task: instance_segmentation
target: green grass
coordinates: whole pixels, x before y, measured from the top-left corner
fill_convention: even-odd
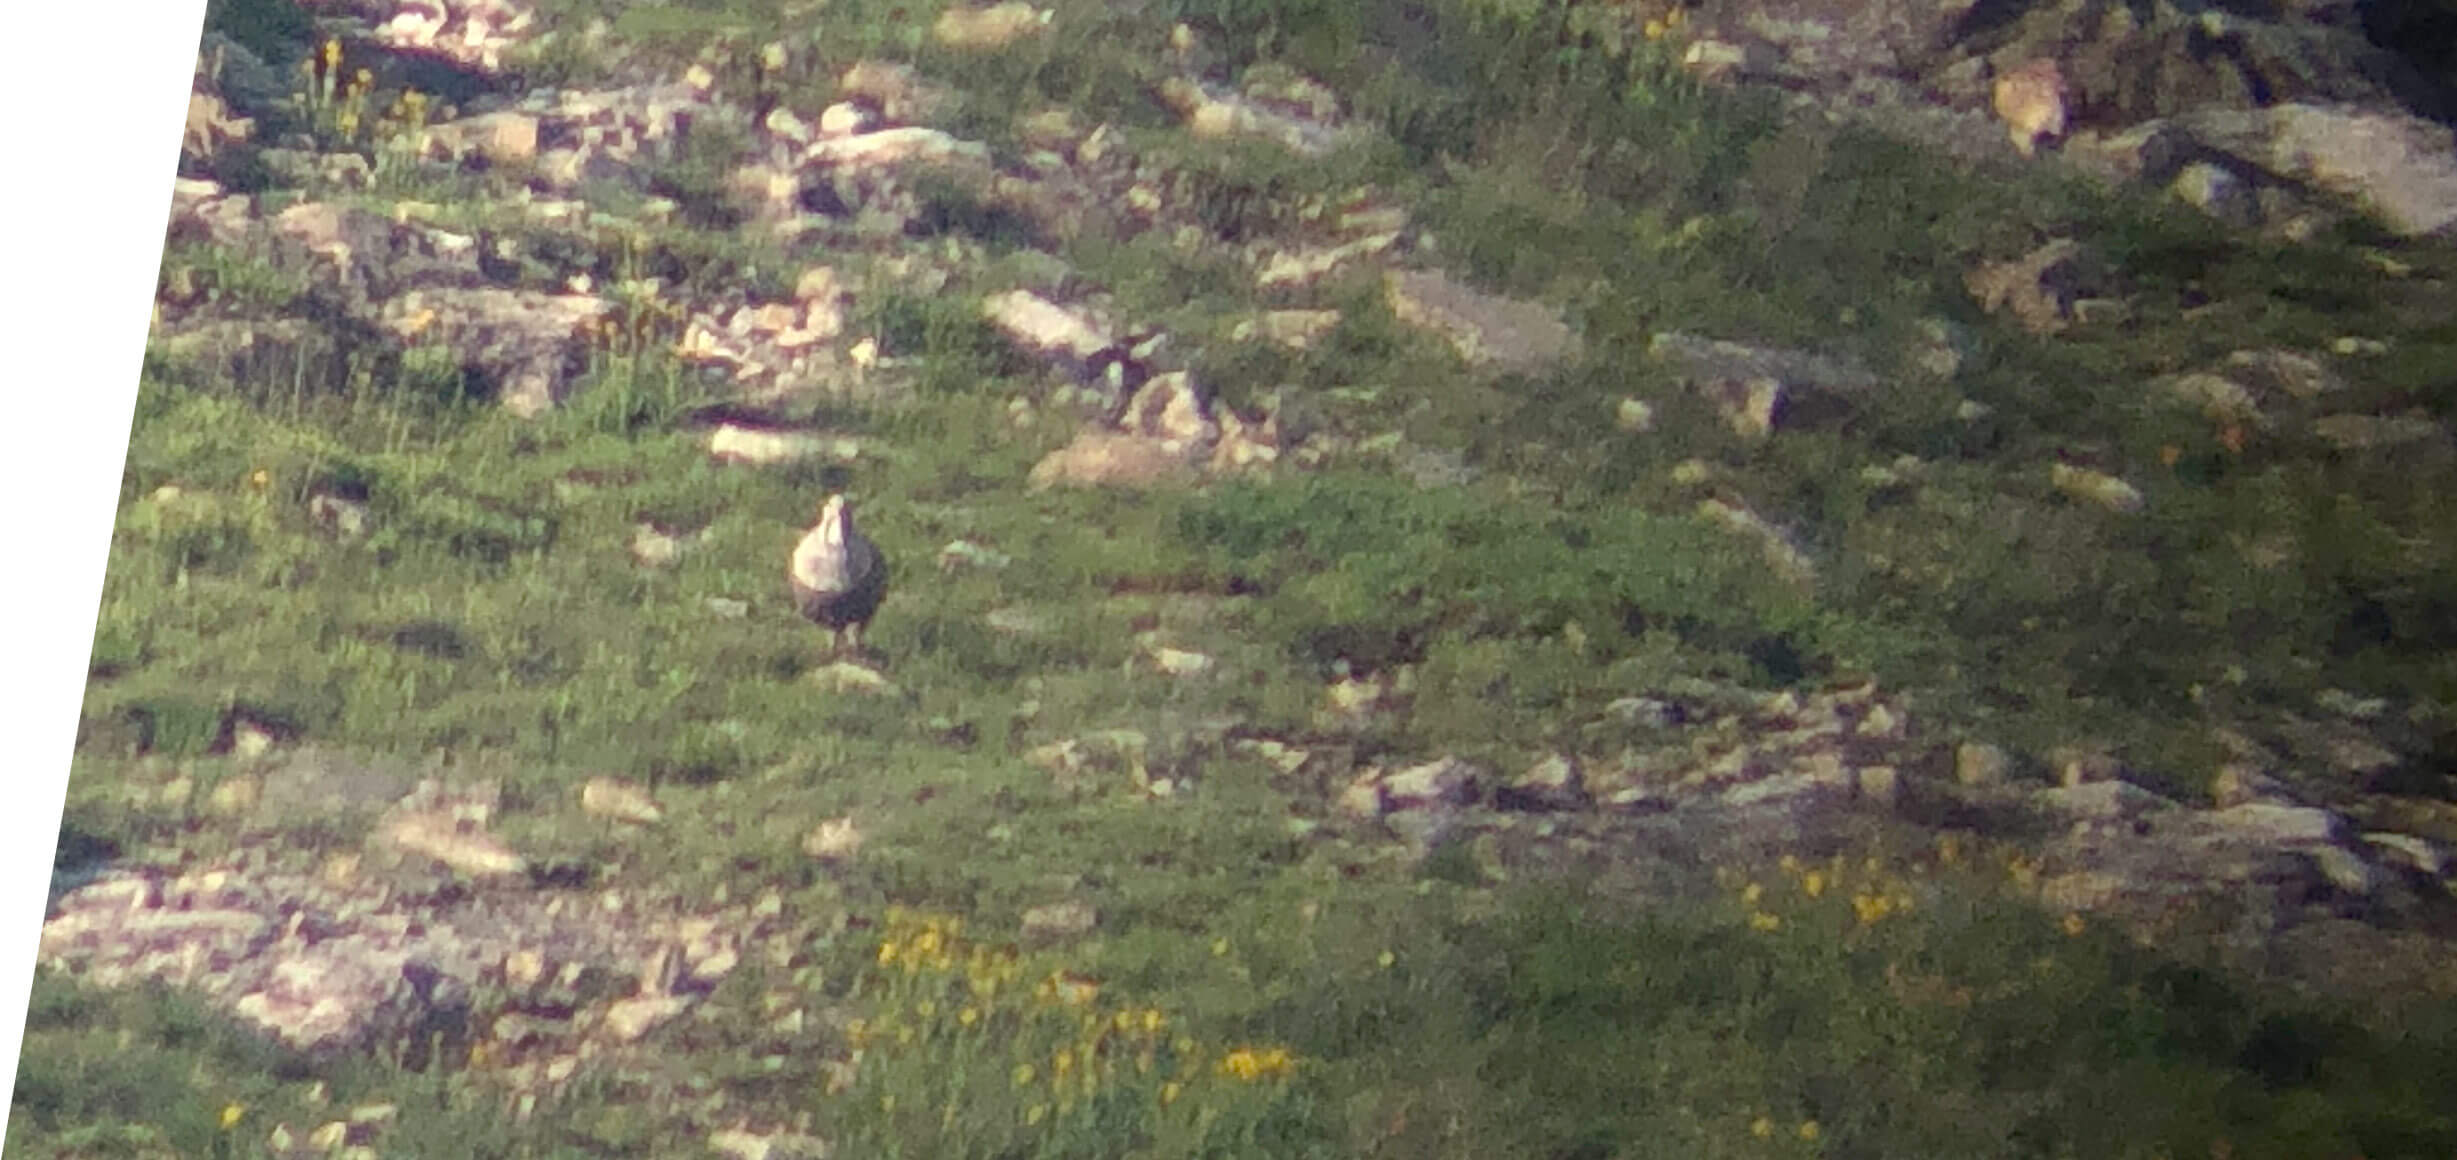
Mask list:
[[[1012,153],[1021,117],[1053,104],[1113,127],[1211,231],[1245,239],[1302,235],[1308,207],[1368,189],[1431,231],[1452,274],[1562,308],[1590,348],[1584,363],[1536,376],[1486,378],[1392,317],[1370,272],[1267,300],[1242,264],[1152,234],[1071,239],[1055,255],[1130,321],[1172,328],[1198,377],[1243,411],[1278,393],[1337,435],[1396,450],[1306,472],[1154,494],[1024,490],[1029,467],[1068,435],[1054,411],[1019,429],[1007,401],[1047,385],[978,315],[979,293],[1057,281],[1033,234],[955,181],[929,185],[928,251],[965,256],[944,289],[865,292],[848,325],[917,365],[911,392],[796,412],[863,444],[850,465],[714,465],[684,420],[713,394],[661,349],[681,324],[636,294],[565,410],[528,423],[497,414],[433,351],[387,359],[316,333],[239,373],[152,357],[131,438],[68,812],[81,840],[296,859],[359,838],[349,818],[245,834],[202,802],[246,764],[214,748],[234,709],[348,750],[464,760],[505,780],[501,834],[534,857],[688,897],[775,889],[797,910],[882,922],[898,906],[1001,956],[1029,908],[1078,897],[1102,915],[1083,941],[1023,951],[993,1051],[955,978],[880,964],[926,920],[821,935],[807,973],[746,969],[673,1044],[673,1064],[777,1123],[804,1116],[848,1152],[971,1156],[2437,1156],[2451,1153],[2449,1010],[2421,1002],[2392,1031],[2037,912],[2001,886],[2004,850],[1950,864],[1899,850],[1877,866],[1726,866],[1731,894],[1640,900],[1497,867],[1489,843],[1440,846],[1416,863],[1364,832],[1307,836],[1358,760],[1478,759],[1504,770],[1616,737],[1611,701],[1710,680],[1772,689],[1872,674],[1947,735],[1992,738],[2028,758],[2082,740],[2110,745],[2150,782],[2191,798],[2217,765],[2210,730],[2309,711],[2327,689],[2381,697],[2444,753],[2457,680],[2446,624],[2457,546],[2438,526],[2448,462],[2332,453],[2284,432],[2230,452],[2208,421],[2141,388],[2239,349],[2388,336],[2390,355],[2345,366],[2349,406],[2451,413],[2446,249],[2350,233],[2300,245],[2244,241],[2143,201],[2038,179],[1979,182],[1853,128],[1787,128],[1767,101],[1679,79],[1674,45],[1617,35],[1594,8],[1437,2],[1428,34],[1394,4],[1058,5],[1068,29],[983,60],[927,44],[936,11],[860,3],[782,18],[771,5],[622,10],[558,3],[532,81],[587,84],[705,61],[734,100],[772,94],[809,116],[862,54],[907,60],[956,95],[944,127]],[[403,1156],[682,1155],[701,1149],[666,1082],[607,1074],[518,1121],[462,1062],[286,1060],[181,996],[38,984],[8,1155],[249,1155],[275,1122],[305,1132],[357,1103],[401,1106],[378,1151]],[[741,141],[707,133],[651,182],[677,211],[658,223],[637,191],[588,194],[626,224],[560,237],[465,201],[496,186],[394,174],[462,228],[518,241],[525,285],[662,278],[668,302],[730,291],[778,301],[810,264],[868,275],[894,253],[831,237],[789,253],[736,226],[721,189]],[[1192,23],[1234,76],[1276,65],[1324,78],[1382,138],[1316,162],[1186,141],[1152,91],[1171,19]],[[779,563],[822,489],[849,486],[900,579],[871,636],[895,693],[836,697],[811,684],[821,642],[787,605]],[[1741,440],[1645,353],[1660,329],[1851,353],[1886,380],[1874,395],[1760,444]],[[2041,340],[1977,316],[1960,275],[2062,230],[2100,243],[2138,282],[2132,325]],[[1060,969],[1099,978],[1104,1013],[1160,1011],[1193,1048],[1116,1040],[1102,1089],[1060,1110],[1046,1067],[1085,1013],[1028,992]],[[164,266],[233,316],[297,314],[306,284],[255,256],[182,246]],[[819,1063],[847,1046],[840,1021],[779,1043],[754,1016],[765,988],[890,1036],[851,1091],[830,1093]],[[1790,585],[1694,510],[1710,494],[1743,496],[1818,561],[1814,584]],[[577,785],[601,773],[654,784],[670,819],[649,841],[580,818]],[[2047,481],[2059,449],[2096,454],[2150,499],[2131,517],[2075,504]],[[1405,706],[1358,725],[1323,724],[1324,684],[1343,668],[1405,678]],[[1977,350],[1950,386],[1912,376],[1901,347],[1928,316],[1972,327]],[[1257,309],[1336,306],[1340,326],[1302,353],[1225,338]],[[850,865],[822,870],[798,849],[812,825],[849,813],[867,840]],[[635,565],[627,548],[642,520],[698,534],[670,568]],[[1420,488],[1394,466],[1416,450],[1456,456],[1474,483]],[[311,515],[312,494],[363,494],[368,530],[346,538]],[[965,538],[1007,555],[1004,568],[936,570],[939,548]],[[1151,645],[1211,656],[1204,676],[1155,675]],[[1258,735],[1316,753],[1291,771],[1238,744]],[[1610,425],[1626,396],[1657,404],[1652,434]],[[1069,777],[1027,759],[1070,740],[1090,759]],[[2390,249],[2419,275],[2385,284],[2357,248]],[[1907,454],[1921,461],[1908,488],[1866,474]],[[611,40],[579,48],[589,15],[608,17]]]

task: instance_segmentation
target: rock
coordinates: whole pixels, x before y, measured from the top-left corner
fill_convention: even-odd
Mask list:
[[[357,539],[363,537],[369,529],[371,521],[370,508],[365,502],[319,491],[309,499],[308,516],[313,523],[346,539]]]
[[[1108,331],[1082,312],[1064,308],[1027,290],[1018,289],[986,298],[983,304],[983,314],[1015,343],[1039,356],[1066,359],[1088,366],[1094,357],[1116,344]]]
[[[616,1001],[608,1007],[603,1017],[603,1026],[614,1043],[625,1044],[637,1042],[657,1027],[671,1020],[689,1008],[690,1000],[676,995],[642,995]]]
[[[1456,282],[1440,271],[1392,271],[1385,276],[1386,297],[1395,315],[1403,323],[1435,331],[1444,336],[1467,364],[1515,374],[1535,374],[1576,356],[1580,347],[1576,335],[1547,307],[1486,294]]]
[[[933,35],[940,44],[961,50],[984,51],[1004,48],[1027,35],[1038,33],[1052,21],[1054,11],[1036,9],[1021,0],[1006,0],[985,8],[951,7],[943,12],[933,27]]]
[[[1936,380],[1951,380],[1976,353],[1974,340],[1966,328],[1948,319],[1929,316],[1918,321],[1915,339],[1908,352],[1908,365]]]
[[[726,1129],[713,1132],[708,1137],[709,1148],[730,1160],[830,1160],[834,1150],[827,1141],[807,1135],[786,1132],[764,1135],[741,1129]]]
[[[1461,805],[1473,803],[1481,793],[1482,778],[1479,770],[1471,763],[1455,758],[1446,757],[1386,775],[1381,782],[1382,791],[1393,809],[1420,809],[1435,805]]]
[[[1313,285],[1344,265],[1382,254],[1397,245],[1400,235],[1396,232],[1380,232],[1357,238],[1329,247],[1266,248],[1257,264],[1256,285],[1263,290],[1281,290]]]
[[[2446,235],[2457,223],[2457,155],[2446,127],[2401,111],[2333,104],[2290,102],[2252,110],[2203,110],[2175,119],[2197,136],[2285,180],[2313,185],[2341,195],[2376,216],[2393,231],[2408,236]]]
[[[629,550],[635,562],[647,567],[668,567],[679,559],[688,538],[665,532],[652,523],[642,523],[635,526]]]
[[[942,131],[923,127],[900,127],[839,138],[822,138],[803,151],[803,164],[818,168],[871,169],[921,164],[974,166],[986,169],[991,160],[988,148],[978,142],[961,141]]]
[[[1097,927],[1098,914],[1089,903],[1079,900],[1067,901],[1029,908],[1022,917],[1020,936],[1026,943],[1045,944],[1077,938],[1090,933]]]
[[[824,437],[812,432],[769,428],[726,422],[711,428],[707,443],[710,456],[722,462],[769,466],[826,458],[847,461],[858,457],[858,445],[848,439]]]
[[[2262,210],[2256,191],[2243,177],[2223,165],[2198,160],[2184,166],[2169,186],[2170,191],[2181,200],[2226,225],[2247,229],[2261,224]]]
[[[2314,419],[2309,427],[2312,434],[2340,452],[2365,452],[2441,441],[2445,433],[2441,424],[2419,411],[2403,416],[2383,416],[2364,414],[2337,414]]]
[[[2015,149],[2026,158],[2034,156],[2039,144],[2063,137],[2068,119],[2066,82],[2056,59],[2038,58],[2023,63],[1998,77],[1992,89],[1992,109],[2004,123]]]
[[[880,672],[846,661],[838,661],[812,670],[804,677],[815,685],[831,693],[840,694],[854,693],[878,696],[895,696],[901,691]]]
[[[2166,377],[2155,384],[2179,400],[2198,406],[2205,416],[2216,422],[2266,429],[2271,421],[2261,410],[2251,390],[2243,385],[2221,375],[2203,372]]]
[[[855,825],[853,817],[849,816],[822,822],[803,839],[802,848],[807,855],[821,862],[848,862],[857,855],[863,842],[863,837]]]
[[[825,107],[818,120],[816,138],[837,139],[871,131],[877,127],[878,122],[875,114],[853,103],[840,101]]]
[[[2058,786],[2039,790],[2036,796],[2047,807],[2078,821],[2109,821],[2129,819],[2154,810],[2176,808],[2176,802],[2123,780],[2104,780]]]
[[[590,815],[621,822],[642,825],[655,824],[663,819],[663,811],[645,786],[627,780],[609,777],[594,777],[583,786],[581,800],[583,810]]]
[[[1779,530],[1752,511],[1734,501],[1712,498],[1699,502],[1697,514],[1712,523],[1756,540],[1768,564],[1788,582],[1798,585],[1812,584],[1816,576],[1815,564]]]
[[[1339,325],[1343,315],[1337,310],[1277,310],[1265,312],[1255,320],[1239,324],[1231,336],[1239,341],[1258,336],[1283,347],[1296,350],[1306,350]]]
[[[2446,878],[2451,872],[2452,860],[2448,851],[2439,845],[2423,838],[2395,832],[2373,831],[2361,835],[2363,841],[2379,850],[2388,860],[2434,879]]]
[[[1774,79],[1780,68],[1780,54],[1772,44],[1757,39],[1727,40],[1708,37],[1692,40],[1682,54],[1681,61],[1683,67],[1701,80],[1717,84],[1756,82]]]
[[[2210,816],[2212,821],[2240,835],[2269,844],[2342,843],[2351,837],[2348,826],[2343,818],[2326,809],[2262,802],[2248,802],[2212,812]]]
[[[1496,791],[1496,804],[1505,809],[1537,811],[1583,810],[1592,804],[1577,757],[1556,752],[1542,759],[1511,784]]]
[[[1624,397],[1616,403],[1614,415],[1616,427],[1626,432],[1641,433],[1652,430],[1655,419],[1654,408],[1645,401],[1632,397]]]
[[[2059,462],[2050,466],[2050,482],[2058,490],[2076,499],[2095,504],[2108,510],[2125,513],[2139,512],[2145,505],[2145,499],[2138,490],[2125,481],[2098,471]]]
[[[1966,288],[1987,313],[2009,312],[2025,330],[2042,335],[2060,333],[2083,315],[2082,303],[2111,291],[2114,275],[2089,249],[2069,238],[2048,243],[2017,260],[1980,265],[1966,277]]]
[[[1185,372],[1180,371],[1152,378],[1130,399],[1119,421],[1119,427],[1129,434],[1158,441],[1169,450],[1194,450],[1219,438],[1219,425],[1211,418],[1208,400]]]
[[[1650,341],[1649,354],[1674,368],[1684,381],[1694,386],[1713,387],[1733,383],[1771,382],[1781,389],[1849,396],[1874,389],[1882,381],[1873,373],[1851,361],[1830,358],[1808,352],[1756,346],[1668,331],[1655,334]]]
[[[1161,82],[1160,95],[1163,101],[1184,119],[1191,134],[1200,139],[1249,137],[1270,141],[1305,156],[1322,156],[1336,147],[1341,137],[1335,129],[1310,118],[1293,116],[1241,95],[1218,91],[1198,80],[1176,75]]]
[[[612,313],[615,305],[607,299],[586,295],[562,295],[491,288],[417,288],[383,304],[376,323],[403,342],[434,343],[449,349],[463,363],[491,380],[504,407],[519,417],[533,417],[561,403],[584,360],[593,328]]]
[[[473,878],[502,878],[523,874],[528,864],[522,856],[478,827],[448,812],[416,810],[396,813],[386,821],[373,840],[379,845],[404,853],[424,856]]]
[[[897,124],[913,124],[936,120],[954,98],[943,89],[924,81],[913,67],[906,64],[864,59],[851,66],[839,80],[839,93],[877,110],[886,121]]]
[[[475,157],[492,166],[527,166],[538,160],[540,119],[533,114],[506,110],[439,124],[426,129],[424,154],[457,163]]]
[[[1062,448],[1043,458],[1030,472],[1029,485],[1036,490],[1061,485],[1143,487],[1190,482],[1197,476],[1197,459],[1183,448],[1173,450],[1154,440],[1117,432],[1086,431]]]
[[[1012,560],[1008,555],[969,540],[955,540],[943,547],[937,557],[941,571],[952,571],[964,568],[995,570],[1006,567]]]
[[[2249,803],[2265,803],[2291,806],[2298,804],[2285,784],[2244,762],[2229,762],[2222,766],[2213,779],[2211,792],[2214,803],[2221,809]]]
[[[1207,654],[1157,646],[1150,653],[1154,666],[1164,675],[1175,677],[1197,676],[1210,671],[1216,662]]]

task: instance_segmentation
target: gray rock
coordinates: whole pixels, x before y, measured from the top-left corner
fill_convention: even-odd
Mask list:
[[[2044,805],[2076,820],[2103,821],[2128,819],[2153,811],[2175,808],[2178,804],[2163,796],[2123,780],[2102,780],[2052,787],[2038,791],[2037,797]]]

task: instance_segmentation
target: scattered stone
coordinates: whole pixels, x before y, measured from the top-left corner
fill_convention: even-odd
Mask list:
[[[652,523],[644,522],[635,526],[633,537],[629,546],[630,553],[635,562],[645,567],[666,567],[676,562],[688,541],[687,537],[670,534]]]
[[[2016,150],[2025,158],[2034,157],[2039,144],[2063,137],[2067,127],[2067,90],[2062,70],[2053,58],[2036,58],[2008,71],[1994,82],[1991,106],[2002,121]]]
[[[1780,54],[1774,45],[1755,39],[1733,41],[1708,37],[1693,40],[1684,51],[1681,60],[1683,67],[1700,79],[1709,83],[1744,83],[1771,80],[1779,74]]]
[[[1055,11],[1037,9],[1022,0],[1006,0],[984,8],[952,7],[944,11],[933,27],[933,35],[940,44],[961,50],[986,51],[1005,48],[1025,36],[1037,33],[1051,23]]]
[[[2073,239],[2060,239],[2048,243],[2019,259],[1979,265],[1966,278],[1966,288],[1987,313],[2010,312],[2018,323],[2032,334],[2058,334],[2089,312],[2081,305],[2113,291],[2114,275],[2095,254]]]
[[[590,779],[582,788],[581,801],[583,810],[590,815],[643,826],[663,821],[663,811],[647,788],[629,780],[603,776]]]
[[[425,132],[424,154],[455,163],[475,157],[493,166],[528,166],[537,160],[540,135],[540,117],[527,113],[510,110],[480,115],[429,127]]]
[[[2145,499],[2138,490],[2123,480],[2098,471],[2059,462],[2050,466],[2050,481],[2056,489],[2074,498],[2095,504],[2112,511],[2127,513],[2139,512],[2145,505]]]
[[[1046,944],[1077,938],[1090,933],[1097,925],[1097,912],[1089,903],[1079,900],[1067,901],[1034,907],[1025,911],[1021,921],[1021,938],[1028,943]]]
[[[864,838],[849,815],[844,817],[822,822],[803,838],[802,849],[807,855],[821,862],[843,862],[852,860],[859,852]]]
[[[369,529],[371,520],[370,509],[366,503],[327,493],[320,492],[310,497],[308,508],[309,519],[318,526],[335,533],[345,539],[357,539],[363,537]]]
[[[1240,342],[1257,337],[1294,350],[1307,350],[1339,324],[1343,316],[1336,310],[1277,310],[1265,312],[1257,319],[1239,323],[1232,332],[1232,338]]]
[[[608,1007],[603,1017],[603,1026],[614,1043],[625,1044],[637,1042],[659,1026],[671,1020],[689,1008],[691,1000],[673,995],[641,995],[616,1001]]]
[[[2039,790],[2036,795],[2047,806],[2069,817],[2083,821],[2125,820],[2153,810],[2174,808],[2177,804],[2164,797],[2123,780],[2098,780],[2057,786]]]
[[[759,428],[729,422],[719,424],[710,431],[708,445],[710,455],[719,461],[765,466],[784,464],[822,458],[849,461],[858,457],[859,445],[850,439],[825,437],[813,432]]]
[[[1579,763],[1574,755],[1553,753],[1540,760],[1513,783],[1496,791],[1496,804],[1506,809],[1541,811],[1572,811],[1587,809],[1592,803]]]
[[[2420,411],[2402,416],[2384,416],[2365,414],[2343,414],[2323,416],[2312,420],[2309,430],[2319,439],[2342,452],[2373,451],[2437,441],[2445,434],[2441,424]]]
[[[1632,397],[1624,397],[1615,406],[1615,422],[1617,427],[1625,432],[1642,433],[1653,429],[1655,418],[1654,408],[1645,401]]]
[[[1712,523],[1756,540],[1770,566],[1787,581],[1794,584],[1814,583],[1816,573],[1814,563],[1778,529],[1753,512],[1736,502],[1718,498],[1710,498],[1699,502],[1697,514]]]
[[[473,878],[501,878],[525,873],[528,864],[520,854],[466,820],[444,811],[407,811],[394,814],[376,834],[377,844],[408,854],[422,855]]]
[[[900,690],[883,675],[876,671],[848,661],[839,661],[811,670],[805,678],[828,692],[836,694],[864,694],[878,696],[899,696]]]
[[[953,571],[965,568],[996,570],[1006,567],[1012,561],[1010,556],[970,540],[955,540],[943,547],[936,558],[941,571]]]

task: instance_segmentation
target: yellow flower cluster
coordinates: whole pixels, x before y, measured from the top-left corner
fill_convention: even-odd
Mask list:
[[[1223,1058],[1220,1065],[1223,1072],[1245,1082],[1255,1082],[1268,1078],[1278,1078],[1288,1076],[1293,1070],[1292,1058],[1285,1048],[1275,1046],[1266,1048],[1241,1047],[1231,1051]]]
[[[1819,904],[1829,896],[1847,894],[1853,915],[1859,927],[1868,927],[1911,910],[1915,901],[1904,883],[1886,874],[1874,857],[1854,865],[1839,856],[1814,866],[1792,855],[1784,855],[1776,866],[1804,900]],[[1755,931],[1770,932],[1782,929],[1786,921],[1769,906],[1769,892],[1765,884],[1751,879],[1739,885],[1738,894],[1748,925]]]
[[[831,1091],[854,1087],[858,1101],[893,1115],[881,1099],[901,1092],[905,1106],[939,1108],[953,1117],[956,1098],[1013,1100],[1014,1113],[1028,1126],[1075,1132],[1097,1098],[1101,1107],[1138,1106],[1154,1117],[1208,1116],[1215,1105],[1279,1098],[1273,1089],[1239,1097],[1259,1082],[1291,1076],[1298,1062],[1285,1046],[1242,1045],[1213,1058],[1160,1007],[1102,1004],[1100,980],[1066,969],[1049,970],[1028,991],[1019,984],[1027,969],[1013,947],[991,948],[964,938],[959,917],[892,910],[855,994],[876,1006],[870,1016],[847,1024],[852,1063]],[[970,1097],[954,1097],[937,1089],[950,1082]],[[1194,1113],[1181,1110],[1189,1096]]]
[[[1668,34],[1683,27],[1686,22],[1686,9],[1677,4],[1672,7],[1663,16],[1647,20],[1643,27],[1643,33],[1646,39],[1652,41],[1661,39]]]

